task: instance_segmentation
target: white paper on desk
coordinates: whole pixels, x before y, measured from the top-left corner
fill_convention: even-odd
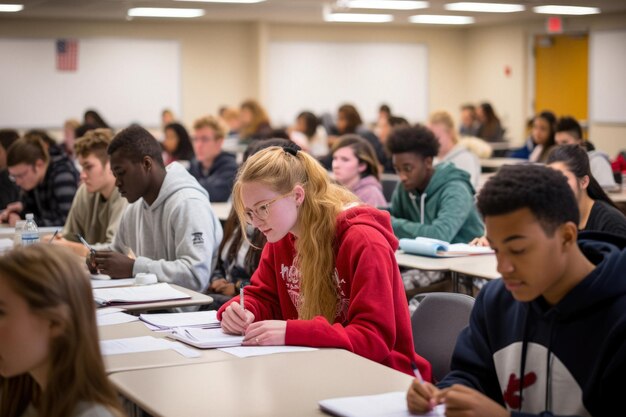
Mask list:
[[[141,314],[140,318],[142,321],[160,329],[169,329],[179,327],[215,328],[220,327],[220,323],[217,319],[217,311],[213,310],[214,311],[203,311],[179,313],[149,314]]]
[[[175,289],[166,283],[159,283],[154,285],[127,287],[96,289],[93,291],[95,300],[100,304],[125,303],[134,303],[151,302],[172,300],[187,299],[191,298],[191,296]]]
[[[235,336],[224,333],[221,328],[211,329],[204,329],[188,327],[173,328],[168,336],[169,337],[178,340],[196,347],[205,349],[214,348],[218,348],[240,346],[243,340],[243,336]]]
[[[239,346],[241,347],[220,348],[219,350],[241,358],[245,358],[255,356],[272,355],[270,354],[286,353],[318,350],[317,348],[297,346]]]
[[[100,341],[100,347],[103,356],[110,355],[166,350],[171,349],[188,358],[195,358],[201,356],[199,352],[189,348],[179,343],[170,341],[163,339],[150,336],[143,336],[141,337],[126,338],[120,339],[115,339]]]
[[[100,280],[91,279],[91,284],[93,289],[106,288],[116,287],[133,286],[135,282],[134,278],[126,278],[122,279]]]
[[[124,312],[125,310],[124,308],[114,307],[105,307],[96,310],[96,315],[99,316],[116,313],[120,312]]]
[[[338,398],[323,400],[318,402],[321,409],[326,412],[335,415],[343,417],[411,417],[415,416],[409,412],[406,401],[406,392],[402,391],[376,395],[349,397]],[[434,408],[431,412],[422,415],[428,417],[445,417],[445,404],[440,404]]]
[[[101,315],[97,315],[96,320],[97,318],[97,325],[102,326],[127,323],[139,320],[139,318],[135,316],[121,312],[117,312],[109,314]]]

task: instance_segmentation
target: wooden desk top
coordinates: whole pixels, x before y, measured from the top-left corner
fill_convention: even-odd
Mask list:
[[[107,373],[156,368],[181,365],[195,364],[239,359],[237,357],[214,349],[197,349],[191,346],[185,345],[189,348],[200,352],[201,356],[197,358],[187,358],[172,350],[167,350],[103,356],[105,367]],[[165,338],[167,333],[150,331],[142,322],[136,321],[134,322],[98,327],[99,336],[100,340],[105,340],[145,336],[151,336],[159,338]]]
[[[122,394],[156,417],[257,416],[279,417],[284,416],[324,416],[317,404],[319,400],[345,396],[368,395],[407,390],[413,378],[407,375],[344,350],[325,349],[316,351],[279,354],[235,360],[116,373],[109,377]]]

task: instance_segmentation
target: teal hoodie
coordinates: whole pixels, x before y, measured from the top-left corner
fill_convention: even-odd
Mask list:
[[[474,205],[474,196],[475,192],[470,182],[470,177],[468,173],[455,167],[452,163],[443,163],[435,167],[433,175],[427,187],[421,194],[415,190],[410,192],[405,190],[402,183],[398,183],[393,194],[389,210],[392,216],[392,225],[395,235],[399,238],[429,237],[452,243],[466,243],[484,234],[484,226]]]

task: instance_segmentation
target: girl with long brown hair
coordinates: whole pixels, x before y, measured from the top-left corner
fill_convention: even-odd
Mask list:
[[[123,417],[123,413],[114,390],[106,376],[99,346],[92,292],[89,277],[80,259],[67,248],[55,245],[35,245],[14,250],[0,258],[0,416],[35,415],[49,417]]]
[[[245,334],[244,345],[293,345],[342,348],[406,373],[412,375],[411,363],[415,362],[426,379],[430,379],[430,364],[415,354],[409,314],[402,282],[394,254],[399,244],[392,231],[389,214],[371,207],[360,205],[354,195],[342,187],[331,183],[324,168],[310,155],[292,148],[270,147],[252,156],[242,167],[233,191],[234,205],[242,225],[251,224],[262,232],[267,239],[258,268],[252,276],[250,285],[245,287],[244,308],[240,306],[238,298],[223,306],[218,313],[224,331],[231,334]]]

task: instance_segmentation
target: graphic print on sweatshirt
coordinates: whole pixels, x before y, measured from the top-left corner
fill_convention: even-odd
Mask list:
[[[299,269],[294,264],[296,263],[296,259],[294,259],[293,264],[288,266],[282,263],[281,264],[280,271],[281,277],[284,282],[291,300],[297,311],[299,312],[302,305],[303,299],[300,293],[300,282],[301,274]],[[344,322],[347,318],[347,313],[350,300],[347,296],[346,298],[344,287],[347,281],[339,278],[336,268],[334,271],[334,278],[338,291],[338,301],[337,322]]]
[[[538,414],[546,410],[546,390],[548,366],[548,351],[546,347],[540,344],[532,342],[527,343],[526,363],[523,378],[520,379],[522,346],[523,342],[516,342],[494,353],[493,360],[504,400],[508,409],[514,411],[519,410],[520,400],[522,404],[522,411],[527,413]],[[562,415],[591,416],[582,403],[582,389],[566,367],[552,351],[550,358],[551,389],[547,403],[550,411],[556,415]],[[520,385],[522,385],[522,398],[520,399]]]
[[[192,234],[192,244],[195,245],[203,245],[204,243],[203,232],[195,232],[193,233]]]

